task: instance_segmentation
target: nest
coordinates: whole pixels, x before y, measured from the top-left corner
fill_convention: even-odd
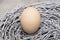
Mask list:
[[[37,10],[38,8],[38,10],[41,14],[41,25],[39,29],[36,33],[30,35],[25,33],[22,29],[21,27],[20,20],[20,16],[22,12],[26,7],[23,6],[18,8],[17,10],[12,13],[6,13],[6,15],[4,17],[0,18],[0,37],[4,39],[5,40],[10,40],[8,39],[13,40],[60,40],[60,5],[59,5],[55,3],[48,3],[50,4],[46,3],[36,3],[38,4],[33,4],[29,6],[34,6]]]

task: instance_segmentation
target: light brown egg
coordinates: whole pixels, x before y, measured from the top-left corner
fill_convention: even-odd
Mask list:
[[[36,8],[32,7],[28,7],[25,9],[24,10],[21,15],[21,25],[24,31],[29,34],[33,33],[37,31],[40,25],[40,21],[41,17],[40,19],[40,14],[38,10]]]

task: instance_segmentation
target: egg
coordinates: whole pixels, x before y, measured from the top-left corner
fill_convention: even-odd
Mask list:
[[[32,7],[26,7],[28,8],[24,9],[21,15],[21,26],[24,31],[25,32],[29,34],[35,33],[38,29],[40,26],[40,21],[41,17],[40,19],[40,14],[38,10],[36,8]]]

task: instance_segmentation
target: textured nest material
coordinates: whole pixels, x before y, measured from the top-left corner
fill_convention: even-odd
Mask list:
[[[26,7],[21,7],[12,13],[7,13],[4,17],[0,18],[0,37],[4,39],[5,40],[9,40],[7,39],[14,40],[60,40],[60,5],[53,3],[48,4],[46,3],[40,3],[36,4],[30,5],[33,6],[38,9],[38,10],[41,14],[41,25],[38,31],[34,34],[29,35],[25,33],[24,32],[21,27],[20,23],[20,19],[19,16],[20,16],[22,12]]]

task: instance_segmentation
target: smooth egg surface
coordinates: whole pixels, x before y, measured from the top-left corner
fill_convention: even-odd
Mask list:
[[[40,14],[38,10],[36,8],[32,7],[26,7],[28,8],[24,9],[21,15],[21,25],[24,31],[29,34],[33,33],[37,31],[40,25],[40,21],[41,17],[40,19]]]

